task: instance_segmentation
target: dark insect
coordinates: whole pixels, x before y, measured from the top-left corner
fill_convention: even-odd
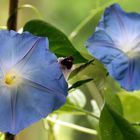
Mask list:
[[[68,56],[70,57],[67,57],[60,61],[61,65],[65,67],[69,70],[71,69],[73,64],[74,58],[72,56]]]

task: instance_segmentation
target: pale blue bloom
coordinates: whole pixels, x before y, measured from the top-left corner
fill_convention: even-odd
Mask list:
[[[89,39],[86,44],[89,51],[93,56],[99,60],[105,65],[111,76],[115,78],[120,84],[123,88],[129,91],[138,90],[140,89],[140,14],[134,13],[127,13],[122,10],[118,4],[114,4],[105,10],[104,14],[97,27],[95,32]]]
[[[10,31],[2,30],[0,33],[0,131],[4,132],[8,132],[14,134],[18,133],[21,130],[33,123],[39,120],[58,108],[65,103],[66,98],[67,94],[67,84],[64,77],[62,73],[56,57],[53,53],[49,51],[48,43],[48,39],[44,37],[40,37],[34,36],[27,32],[20,34],[14,31]]]

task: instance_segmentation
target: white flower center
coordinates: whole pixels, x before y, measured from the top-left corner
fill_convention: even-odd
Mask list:
[[[119,39],[115,42],[117,42],[116,44],[120,50],[121,49],[129,58],[133,58],[137,56],[140,51],[140,36],[135,33],[133,33],[133,37],[131,33],[130,33],[123,35],[117,38]]]

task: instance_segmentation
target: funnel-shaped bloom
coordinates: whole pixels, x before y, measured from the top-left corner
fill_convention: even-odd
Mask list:
[[[118,4],[114,4],[105,10],[104,14],[96,29],[96,31],[89,39],[86,44],[89,51],[93,56],[99,60],[105,65],[109,72],[111,76],[115,78],[120,84],[123,88],[129,91],[138,90],[140,89],[140,15],[136,13],[126,13],[122,10]]]
[[[0,31],[0,131],[5,132],[9,132],[13,134],[17,133],[24,128],[46,116],[54,110],[58,109],[61,105],[65,103],[65,99],[67,94],[67,84],[64,78],[58,63],[55,55],[49,51],[48,44],[48,39],[43,37],[38,37],[26,32],[21,34],[19,34],[13,31],[8,31],[2,30],[4,31]]]

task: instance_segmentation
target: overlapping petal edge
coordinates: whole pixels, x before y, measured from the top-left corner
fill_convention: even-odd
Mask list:
[[[14,31],[1,30],[0,33],[0,92],[0,131],[4,132],[8,132],[13,134],[17,134],[18,132],[44,117],[45,117],[50,113],[58,108],[65,103],[66,98],[67,94],[67,89],[68,87],[59,65],[56,57],[53,53],[49,51],[48,43],[48,39],[43,37],[38,37],[31,34],[27,32],[20,34]],[[3,81],[5,74],[11,69],[15,69],[19,71],[22,80],[18,83],[13,86],[9,86],[5,85]]]
[[[109,72],[112,77],[113,77],[120,83],[121,87],[129,91],[139,90],[140,88],[140,14],[134,13],[135,12],[128,13],[124,12],[120,7],[118,4],[113,4],[105,10],[104,14],[99,23],[94,34],[90,37],[86,43],[86,45],[89,51],[94,57],[102,62],[105,66]]]

